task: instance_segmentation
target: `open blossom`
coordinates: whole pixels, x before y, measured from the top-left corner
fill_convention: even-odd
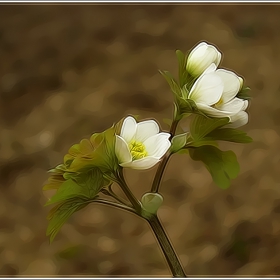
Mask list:
[[[218,118],[221,117],[229,117],[231,122],[230,127],[238,127],[244,125],[248,122],[248,115],[245,111],[248,106],[248,101],[236,97],[243,84],[243,79],[239,77],[233,72],[223,69],[216,70],[216,66],[212,63],[197,80],[191,89],[188,97],[196,102],[197,107],[203,112],[209,116]]]
[[[159,132],[159,126],[154,120],[150,120],[137,123],[134,118],[129,116],[123,122],[121,130],[120,135],[116,135],[116,139],[115,150],[120,165],[124,167],[129,167],[135,169],[147,169],[152,167],[159,162],[161,158],[167,151],[171,145],[169,139],[170,135],[169,133]]]
[[[219,65],[221,58],[221,53],[212,45],[207,44],[206,42],[201,42],[203,43],[198,44],[190,53],[188,57],[187,62],[186,68],[189,73],[194,77],[198,77],[200,75],[213,63],[217,66]]]

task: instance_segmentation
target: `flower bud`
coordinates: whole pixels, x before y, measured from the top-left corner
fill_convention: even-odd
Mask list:
[[[162,204],[163,202],[163,198],[160,194],[156,193],[148,193],[144,194],[141,200],[142,205],[143,209],[150,213],[154,214],[158,212],[157,211]]]
[[[220,62],[221,58],[221,54],[215,47],[204,42],[198,44],[190,53],[187,60],[186,70],[194,77],[201,75],[213,62],[217,67]]]

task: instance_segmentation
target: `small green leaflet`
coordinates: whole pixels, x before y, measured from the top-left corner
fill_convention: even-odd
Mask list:
[[[78,197],[74,197],[76,198],[69,199],[59,204],[52,208],[48,216],[49,222],[46,234],[50,239],[50,243],[53,243],[52,242],[59,231],[63,225],[73,213],[85,207],[89,202],[88,202],[82,198]]]
[[[228,141],[238,143],[250,143],[254,140],[246,134],[247,133],[240,130],[232,128],[220,128],[222,129],[217,129],[209,133],[205,138],[210,140],[215,139],[215,140]]]
[[[186,71],[187,57],[182,51],[178,50],[176,50],[176,54],[178,61],[178,63],[179,81],[181,89],[187,82],[188,74],[188,72]]]
[[[235,153],[232,151],[222,151],[217,148],[213,146],[202,146],[202,147],[191,149],[189,151],[191,158],[196,161],[202,161],[210,173],[214,181],[220,188],[225,189],[230,186],[230,180],[236,178],[239,172],[240,168]]]
[[[163,71],[159,70],[159,73],[165,78],[169,85],[171,90],[175,95],[175,97],[177,96],[181,96],[182,92],[181,94],[181,89],[170,73],[171,72],[165,71]]]
[[[192,121],[190,125],[190,129],[191,135],[194,141],[198,141],[202,139],[208,134],[212,131],[229,123],[229,118],[211,118],[198,115],[196,115]]]

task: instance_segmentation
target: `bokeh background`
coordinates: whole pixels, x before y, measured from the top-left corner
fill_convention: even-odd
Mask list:
[[[246,84],[251,87],[252,100],[249,109],[250,123],[243,128],[255,141],[251,144],[222,144],[222,149],[231,149],[236,152],[241,166],[240,174],[228,190],[221,190],[213,183],[209,174],[201,163],[191,161],[188,156],[175,155],[169,163],[161,189],[165,199],[159,215],[188,275],[197,276],[233,275],[238,276],[280,276],[280,100],[280,78],[279,74],[280,56],[280,5],[203,4],[156,5],[1,5],[0,10],[0,242],[0,276],[6,276],[147,276],[170,276],[169,269],[148,224],[132,214],[98,205],[91,205],[77,213],[66,223],[51,246],[45,234],[47,223],[46,216],[49,208],[43,206],[51,194],[41,192],[48,176],[47,170],[59,164],[70,146],[95,132],[102,131],[128,114],[139,115],[143,118],[156,118],[164,129],[168,128],[163,119],[172,116],[172,95],[165,81],[158,73],[158,69],[168,70],[176,74],[177,68],[175,49],[186,51],[202,40],[215,44],[223,53],[222,66],[233,70],[245,77]],[[146,171],[126,170],[126,176],[136,196],[140,198],[149,188],[156,168]]]

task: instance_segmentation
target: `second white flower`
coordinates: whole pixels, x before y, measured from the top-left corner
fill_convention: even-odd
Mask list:
[[[154,120],[150,120],[137,123],[134,118],[129,116],[123,122],[121,130],[120,135],[116,135],[116,141],[115,150],[119,163],[123,167],[129,167],[135,169],[147,169],[152,167],[159,162],[161,158],[167,151],[171,145],[169,139],[170,135],[169,133],[159,132],[159,126]]]

